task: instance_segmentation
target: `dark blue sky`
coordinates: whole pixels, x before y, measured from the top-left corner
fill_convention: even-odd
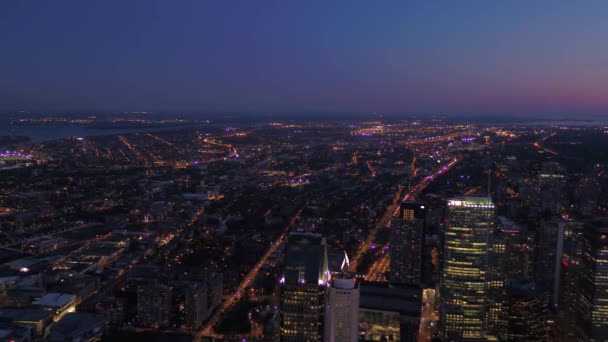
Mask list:
[[[356,1],[176,0],[32,1],[0,1],[0,111],[120,110],[267,113],[341,112],[425,113],[608,114],[608,2],[604,0],[572,1],[487,1]]]

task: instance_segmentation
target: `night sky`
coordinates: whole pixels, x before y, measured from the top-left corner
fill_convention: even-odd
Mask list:
[[[321,112],[348,113],[379,112],[383,113],[502,114],[538,115],[545,114],[608,114],[608,0],[568,1],[487,1],[355,1],[186,0],[48,1],[7,0],[0,2],[0,111],[123,110],[258,113],[272,112],[291,113]]]

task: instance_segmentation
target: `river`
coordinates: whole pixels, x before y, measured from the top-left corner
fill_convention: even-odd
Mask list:
[[[70,124],[26,125],[15,125],[11,126],[7,124],[0,123],[0,136],[7,136],[11,134],[12,129],[15,136],[26,136],[30,138],[32,143],[36,143],[69,138],[73,136],[79,137],[111,135],[144,132],[152,132],[166,130],[175,130],[179,129],[203,127],[197,124],[190,126],[183,125],[177,126],[152,127],[130,128],[90,128],[84,125]]]

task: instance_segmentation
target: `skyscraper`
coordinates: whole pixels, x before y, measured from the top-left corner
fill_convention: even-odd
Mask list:
[[[485,340],[487,326],[486,317],[488,303],[487,292],[488,258],[489,238],[494,228],[494,205],[489,197],[459,197],[448,200],[447,223],[444,232],[444,243],[443,266],[441,283],[442,315],[443,332],[448,340]]]
[[[507,317],[507,324],[501,335],[501,340],[508,341],[541,341],[544,335],[544,316],[546,312],[546,292],[539,290],[533,281],[515,281],[507,284],[504,307],[504,311]]]
[[[184,293],[185,303],[185,324],[188,329],[195,330],[201,327],[203,323],[208,317],[208,287],[201,283],[193,283],[185,289]]]
[[[540,190],[540,207],[543,216],[549,217],[559,215],[561,204],[562,190],[565,183],[563,166],[556,162],[545,162],[541,165],[541,169],[538,175],[538,182]]]
[[[580,340],[589,341],[605,341],[606,336],[608,336],[608,219],[596,220],[588,224],[584,231],[579,281],[579,299],[577,305],[577,329]]]
[[[573,340],[576,335],[576,312],[578,304],[579,294],[579,280],[580,266],[582,251],[584,224],[580,221],[567,221],[566,228],[564,246],[561,263],[561,277],[560,294],[558,312],[558,326],[561,332],[563,340]]]
[[[533,276],[534,262],[534,254],[533,256],[534,247],[530,239],[527,229],[522,226],[503,216],[498,216],[497,227],[505,241],[504,273],[504,277],[506,281],[529,279]]]
[[[488,264],[488,270],[486,276],[486,285],[487,307],[486,316],[487,332],[492,334],[493,336],[497,336],[499,332],[506,325],[506,317],[503,308],[504,294],[506,274],[505,270],[506,262],[506,239],[501,231],[496,231],[489,237]]]
[[[282,288],[280,302],[280,314],[281,326],[280,330],[281,342],[321,341],[323,336],[324,306],[325,292],[330,279],[328,268],[326,240],[320,234],[306,233],[292,233],[289,237],[285,247],[285,261],[284,274],[280,281]]]
[[[391,224],[390,255],[390,270],[389,279],[391,283],[420,286],[422,278],[423,249],[424,245],[424,222],[426,214],[425,206],[421,203],[417,202],[402,202],[400,206],[398,217],[393,218]]]
[[[359,285],[355,278],[343,274],[333,278],[327,294],[327,299],[325,309],[324,342],[354,342],[358,341],[359,311],[359,302],[360,296]]]
[[[542,220],[537,237],[538,241],[537,245],[536,280],[538,286],[544,291],[549,292],[549,302],[551,310],[556,309],[559,301],[561,264],[564,245],[565,228],[566,224],[561,220]]]
[[[137,309],[138,315],[137,317],[139,324],[146,326],[157,327],[164,327],[169,325],[171,319],[173,288],[162,284],[153,284],[151,285],[139,286],[137,292]]]

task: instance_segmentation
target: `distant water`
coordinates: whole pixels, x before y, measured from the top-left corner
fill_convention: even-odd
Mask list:
[[[566,126],[587,127],[600,126],[604,126],[608,125],[608,119],[604,119],[582,120],[563,120],[541,121],[529,121],[522,123],[527,125],[536,126]]]
[[[33,143],[37,143],[61,139],[66,139],[74,136],[78,137],[95,136],[135,133],[140,132],[152,132],[166,130],[174,130],[200,127],[198,126],[180,126],[129,128],[109,128],[105,129],[93,128],[89,128],[83,125],[65,124],[33,125],[16,125],[12,126],[0,123],[0,136],[6,136],[11,134],[11,128],[14,132],[15,136],[26,136],[31,138]]]

